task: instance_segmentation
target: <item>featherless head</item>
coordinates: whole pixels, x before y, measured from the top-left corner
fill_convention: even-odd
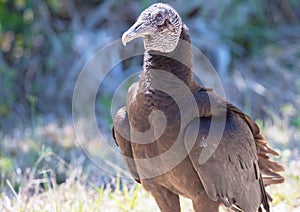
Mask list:
[[[178,43],[180,36],[182,28],[182,22],[180,17],[176,11],[170,6],[166,4],[161,3],[157,3],[152,5],[143,11],[138,18],[136,22],[129,30],[124,33],[122,37],[122,41],[124,45],[134,39],[140,37],[144,38],[144,46],[147,51],[159,51],[164,53],[171,52],[175,49]]]

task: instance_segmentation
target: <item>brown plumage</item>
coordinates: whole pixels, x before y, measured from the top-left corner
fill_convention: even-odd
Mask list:
[[[176,11],[168,5],[159,3],[151,6],[142,13],[135,24],[128,31],[123,34],[122,40],[124,44],[138,37],[144,37],[145,53],[143,70],[139,82],[135,83],[129,88],[126,105],[117,112],[114,119],[113,136],[120,149],[126,166],[136,181],[142,184],[144,188],[153,195],[161,211],[180,211],[179,194],[192,200],[195,211],[218,211],[221,204],[235,211],[244,211],[248,212],[261,211],[262,207],[268,212],[270,198],[265,189],[266,185],[282,183],[284,179],[278,172],[283,171],[283,167],[277,163],[270,160],[269,155],[279,155],[268,146],[265,139],[252,119],[237,108],[217,95],[210,89],[206,89],[198,85],[194,80],[192,70],[192,54],[188,29],[182,22]],[[206,151],[212,154],[207,161],[199,161],[200,155]],[[218,139],[217,132],[218,126],[223,127],[220,139]]]

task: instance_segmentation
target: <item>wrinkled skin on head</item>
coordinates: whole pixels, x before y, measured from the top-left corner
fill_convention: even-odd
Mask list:
[[[122,39],[123,44],[125,45],[132,40],[136,38],[142,37],[144,40],[144,46],[147,51],[158,51],[164,53],[172,52],[176,47],[178,43],[182,28],[182,23],[181,19],[175,10],[170,6],[165,4],[157,3],[144,10],[139,17],[134,25],[127,31],[123,34]]]

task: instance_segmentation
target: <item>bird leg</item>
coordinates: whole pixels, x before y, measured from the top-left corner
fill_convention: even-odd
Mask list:
[[[179,197],[178,195],[163,187],[159,187],[161,188],[156,188],[152,190],[151,189],[151,193],[155,199],[157,204],[162,212],[180,212],[180,204]]]
[[[212,200],[208,198],[207,194],[203,191],[204,192],[198,193],[197,197],[192,199],[194,211],[197,212],[207,212],[205,211],[214,212],[218,212],[219,210],[220,203]]]

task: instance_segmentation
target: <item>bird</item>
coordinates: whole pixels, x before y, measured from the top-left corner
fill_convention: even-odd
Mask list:
[[[128,90],[126,105],[117,111],[113,120],[112,135],[119,149],[125,165],[131,176],[147,190],[154,198],[160,210],[164,212],[181,210],[179,196],[191,199],[195,211],[218,211],[223,207],[233,211],[243,211],[247,212],[262,211],[270,211],[270,203],[272,199],[265,189],[268,185],[283,183],[284,179],[281,173],[284,169],[283,165],[271,160],[271,156],[280,155],[268,145],[266,138],[262,135],[258,126],[249,116],[217,94],[213,89],[204,87],[196,82],[194,75],[191,40],[188,28],[183,22],[176,10],[168,4],[156,3],[142,11],[136,22],[122,35],[122,41],[124,45],[137,38],[142,38],[145,50],[143,62],[143,68],[138,81],[132,84]]]

